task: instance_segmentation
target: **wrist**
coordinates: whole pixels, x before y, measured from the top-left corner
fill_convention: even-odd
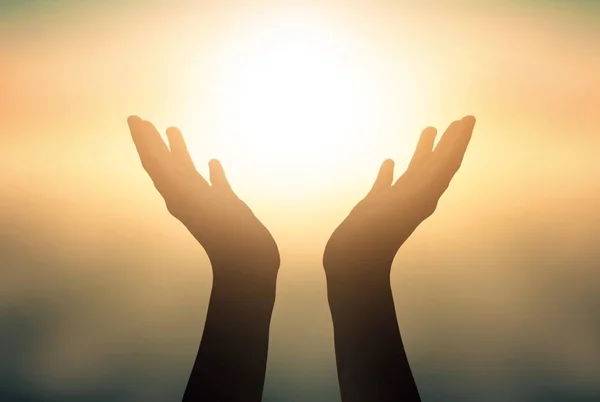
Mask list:
[[[277,275],[267,275],[269,276],[236,273],[234,274],[221,270],[215,270],[213,276],[212,295],[229,302],[239,301],[239,303],[258,302],[269,304],[273,304],[275,299]]]
[[[373,270],[368,269],[360,271],[362,273],[350,272],[344,275],[327,275],[327,288],[329,304],[332,309],[355,309],[359,307],[363,309],[376,304],[385,299],[386,300],[390,298],[392,294],[389,270]]]
[[[391,262],[372,264],[370,263],[363,264],[351,263],[347,263],[342,266],[338,265],[332,266],[324,265],[328,289],[335,291],[343,289],[352,290],[358,290],[362,289],[375,291],[381,288],[385,288],[390,287]]]

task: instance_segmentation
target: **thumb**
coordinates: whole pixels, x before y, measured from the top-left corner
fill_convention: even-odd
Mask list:
[[[387,158],[382,164],[379,171],[378,175],[374,183],[370,193],[375,193],[385,189],[391,186],[393,181],[394,172],[394,168],[395,164],[393,160]]]
[[[219,190],[224,191],[228,191],[233,192],[229,183],[227,179],[223,168],[220,162],[216,159],[212,159],[209,163],[210,180],[213,187]]]

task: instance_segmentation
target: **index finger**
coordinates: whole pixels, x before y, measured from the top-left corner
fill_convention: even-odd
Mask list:
[[[165,180],[165,177],[171,167],[171,154],[155,127],[149,122],[143,120],[136,116],[132,116],[128,118],[128,123],[133,141],[135,145],[143,167],[157,186]]]
[[[468,146],[470,142],[476,120],[473,116],[467,116],[454,124],[451,131],[449,130],[447,140],[442,144],[441,140],[436,150],[434,159],[433,174],[437,183],[445,189],[449,184],[453,177],[459,169],[461,165]]]

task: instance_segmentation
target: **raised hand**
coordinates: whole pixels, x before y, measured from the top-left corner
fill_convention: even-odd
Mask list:
[[[277,246],[270,233],[245,204],[233,192],[218,161],[210,160],[210,184],[196,171],[180,131],[174,127],[167,130],[170,149],[166,146],[158,132],[150,122],[132,116],[127,121],[143,166],[164,199],[169,212],[181,221],[207,252],[213,268],[213,285],[201,343],[183,398],[184,402],[203,401],[238,401],[259,402],[262,398],[267,358],[270,320],[275,299],[275,288],[280,259]]]
[[[344,402],[376,401],[381,402],[402,401],[406,402],[421,401],[404,348],[397,320],[390,281],[392,262],[398,250],[419,224],[434,212],[439,200],[460,166],[473,131],[475,120],[471,115],[451,123],[434,150],[435,128],[428,128],[423,131],[407,171],[393,184],[393,161],[385,160],[371,190],[334,232],[326,246],[323,262],[327,278],[328,299],[332,315],[340,391]]]
[[[407,171],[393,184],[394,164],[392,160],[384,161],[372,189],[363,200],[359,202],[349,215],[333,233],[326,247],[323,262],[327,275],[340,276],[349,276],[368,268],[367,276],[389,276],[391,264],[399,248],[418,226],[423,221],[434,212],[441,196],[448,187],[451,180],[460,167],[474,128],[475,117],[467,116],[450,125],[434,150],[433,148],[437,130],[432,127],[426,128],[422,133],[415,152]]]
[[[153,124],[133,115],[128,120],[130,131],[142,163],[157,189],[164,199],[168,210],[173,216],[180,220],[204,248],[210,258],[215,276],[219,275],[251,277],[257,279],[263,276],[272,278],[276,275],[280,262],[278,248],[272,236],[262,223],[258,220],[247,205],[237,197],[230,186],[220,163],[216,159],[209,162],[210,176],[210,184],[198,173],[191,158],[180,130],[171,126],[167,131],[170,149],[166,145]]]

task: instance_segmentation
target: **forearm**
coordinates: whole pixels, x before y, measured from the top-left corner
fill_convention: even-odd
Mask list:
[[[259,286],[244,281],[214,280],[203,334],[197,357],[184,396],[184,402],[207,401],[261,401],[267,360],[270,322],[275,298],[275,279]]]
[[[336,356],[341,394],[344,402],[420,401],[417,389],[403,345],[398,325],[389,278],[376,280],[366,278],[337,279],[328,278],[328,297],[333,321]]]

